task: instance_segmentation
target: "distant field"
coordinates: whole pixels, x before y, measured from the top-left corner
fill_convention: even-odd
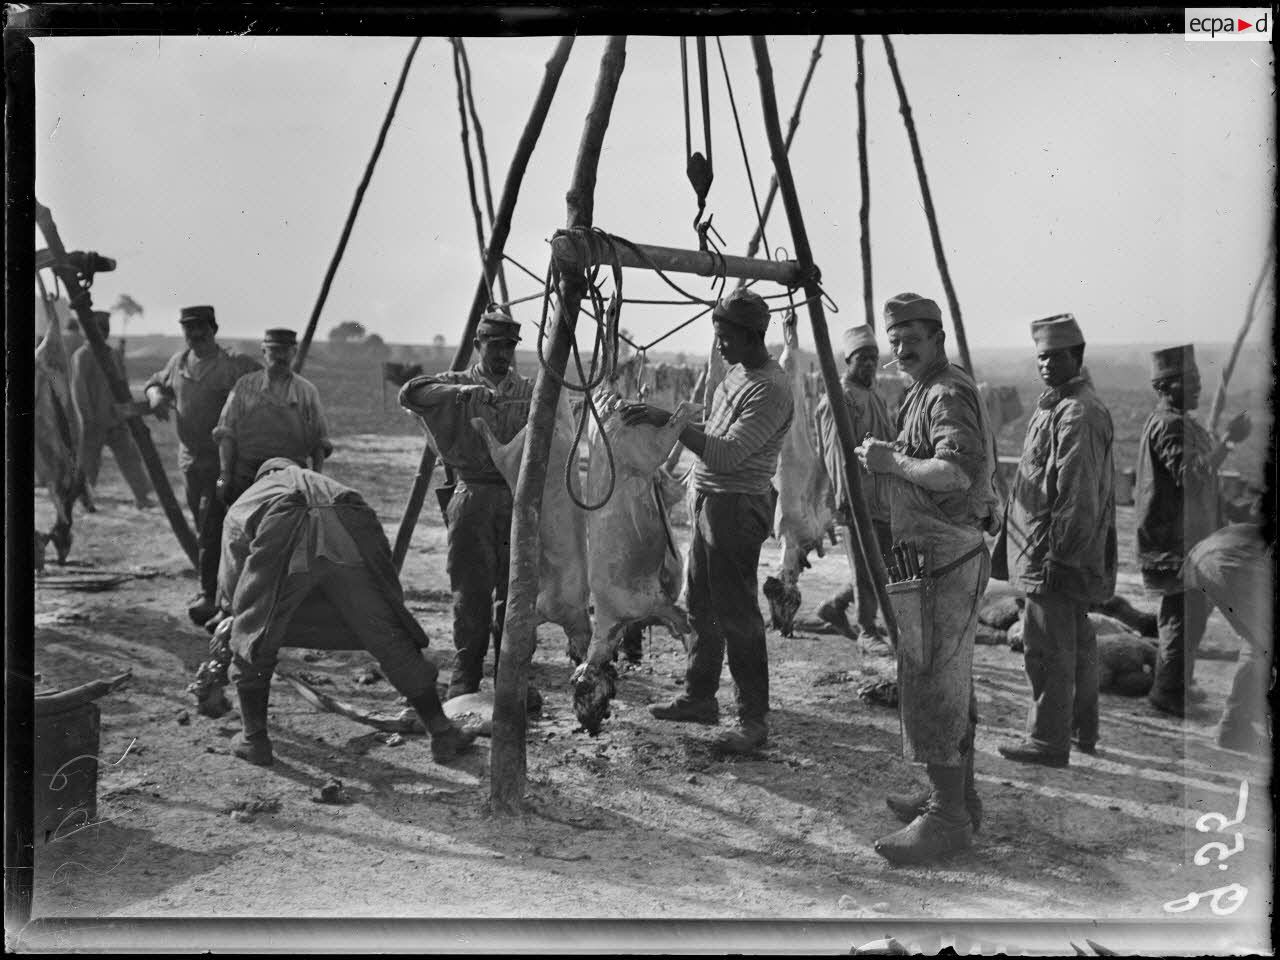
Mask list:
[[[381,364],[384,359],[423,364],[427,371],[445,369],[453,355],[453,346],[438,350],[430,346],[389,345],[384,353],[369,351],[357,346],[338,347],[318,342],[311,349],[304,373],[322,392],[334,436],[358,434],[421,435],[416,420],[402,411],[396,400],[396,389],[381,380]],[[1100,347],[1091,349],[1087,361],[1097,387],[1112,412],[1116,432],[1115,457],[1117,469],[1133,468],[1142,428],[1155,399],[1148,385],[1145,347]],[[1259,478],[1267,456],[1271,418],[1268,407],[1271,371],[1269,353],[1247,349],[1239,359],[1227,408],[1228,415],[1244,408],[1251,412],[1256,426],[1248,442],[1230,455],[1223,469],[1236,470],[1251,478]],[[997,440],[1002,455],[1017,454],[1040,386],[1030,356],[1013,349],[975,351],[972,357],[980,378],[996,384],[1018,385],[1024,408],[1024,416],[1003,428]],[[177,337],[139,337],[129,341],[127,363],[130,380],[137,386],[183,344]],[[1198,348],[1206,386],[1202,411],[1207,415],[1227,346],[1212,345]],[[537,370],[536,354],[523,350],[517,356],[517,368],[531,377]],[[229,345],[256,356],[259,347],[254,341],[232,341]],[[675,362],[676,354],[653,354],[652,362]]]

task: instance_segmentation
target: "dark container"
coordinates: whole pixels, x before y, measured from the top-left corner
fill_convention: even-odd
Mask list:
[[[34,772],[34,837],[45,842],[61,837],[96,819],[96,795],[100,738],[100,709],[91,701],[65,711],[35,717]]]

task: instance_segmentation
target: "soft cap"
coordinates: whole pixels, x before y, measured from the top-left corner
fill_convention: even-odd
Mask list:
[[[711,319],[731,323],[761,333],[766,332],[770,319],[769,309],[761,296],[744,288],[738,288],[721,298],[713,310]]]
[[[270,328],[265,331],[263,339],[263,345],[270,345],[297,346],[297,335],[295,331],[291,329],[281,328]]]
[[[1031,334],[1038,352],[1043,353],[1085,345],[1085,341],[1081,330],[1073,315],[1068,313],[1031,322]]]
[[[216,331],[217,327],[214,308],[208,305],[183,307],[180,312],[179,323],[184,325],[190,323],[200,322],[207,323]]]
[[[892,298],[885,303],[884,316],[887,331],[900,324],[918,320],[942,322],[942,316],[939,306],[935,301],[907,291]]]
[[[520,324],[516,322],[504,311],[498,308],[493,308],[483,313],[476,327],[476,337],[481,340],[509,340],[515,342],[520,342]]]
[[[857,351],[866,348],[879,349],[873,328],[865,324],[845,329],[842,335],[843,350],[846,361]]]

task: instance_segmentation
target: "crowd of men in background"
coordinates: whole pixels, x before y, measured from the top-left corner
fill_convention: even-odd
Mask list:
[[[875,387],[881,349],[870,325],[844,332],[845,394],[874,542],[884,554],[904,543],[921,554],[929,598],[899,638],[897,662],[904,756],[924,766],[930,785],[916,794],[887,798],[905,827],[876,841],[875,850],[893,863],[925,863],[970,846],[983,813],[974,778],[976,707],[972,670],[978,609],[990,576],[1008,580],[1024,596],[1023,629],[1031,701],[1024,739],[999,748],[1009,760],[1065,768],[1073,749],[1092,755],[1100,742],[1097,643],[1087,611],[1114,594],[1118,569],[1113,421],[1084,364],[1085,336],[1067,313],[1031,323],[1032,351],[1044,384],[1007,499],[999,495],[994,435],[974,378],[948,359],[941,310],[933,300],[903,292],[884,305],[885,332],[894,362],[911,381],[894,424]],[[440,763],[465,751],[473,736],[444,718],[434,667],[419,654],[427,639],[407,609],[383,529],[358,492],[321,475],[331,444],[318,389],[292,370],[298,343],[293,330],[271,329],[263,336],[263,364],[217,345],[214,308],[197,305],[178,317],[187,345],[145,383],[147,406],[160,419],[175,415],[186,499],[198,529],[200,592],[188,609],[232,661],[244,725],[234,752],[254,764],[273,763],[266,718],[269,686],[280,646],[367,649],[422,719]],[[686,427],[679,441],[697,457],[686,590],[692,629],[683,694],[650,710],[657,720],[717,724],[719,679],[726,659],[736,688],[738,725],[714,741],[719,750],[748,754],[768,743],[769,669],[756,580],[760,549],[772,526],[772,484],[783,437],[796,417],[789,380],[764,345],[771,312],[759,295],[739,289],[717,303],[712,314],[716,344],[729,369],[709,401],[705,422]],[[1228,749],[1259,750],[1271,672],[1269,596],[1273,551],[1256,523],[1224,526],[1217,473],[1229,449],[1249,434],[1243,413],[1216,439],[1194,417],[1201,389],[1193,349],[1189,344],[1155,352],[1150,379],[1158,397],[1138,450],[1136,558],[1146,587],[1159,596],[1159,652],[1149,701],[1156,710],[1180,717],[1204,695],[1193,681],[1196,653],[1212,605],[1219,605],[1246,644],[1217,742]],[[499,657],[508,575],[512,497],[473,421],[480,417],[505,444],[527,420],[533,383],[513,369],[520,324],[493,307],[478,322],[471,369],[415,378],[404,385],[399,400],[409,412],[433,411],[432,443],[451,477],[445,509],[455,654],[445,699],[478,691],[489,646]],[[854,577],[848,588],[822,606],[818,615],[851,636],[850,606],[863,633],[878,633],[876,590],[854,542],[852,504],[833,412],[824,398],[816,413],[818,447],[833,484]],[[147,503],[147,481],[97,363],[81,349],[72,360],[85,468],[94,483],[102,445],[110,445],[140,507]],[[626,425],[665,425],[670,412],[633,402],[622,413]]]

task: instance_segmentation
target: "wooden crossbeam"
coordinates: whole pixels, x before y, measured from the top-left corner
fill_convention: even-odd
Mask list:
[[[723,275],[740,279],[770,281],[789,286],[800,286],[805,278],[798,264],[792,260],[778,261],[728,255],[718,255],[711,252],[635,243],[616,242],[612,244],[599,233],[561,232],[551,239],[552,253],[559,263],[563,272],[581,270],[587,267],[610,263],[614,255],[622,267],[711,276]]]

